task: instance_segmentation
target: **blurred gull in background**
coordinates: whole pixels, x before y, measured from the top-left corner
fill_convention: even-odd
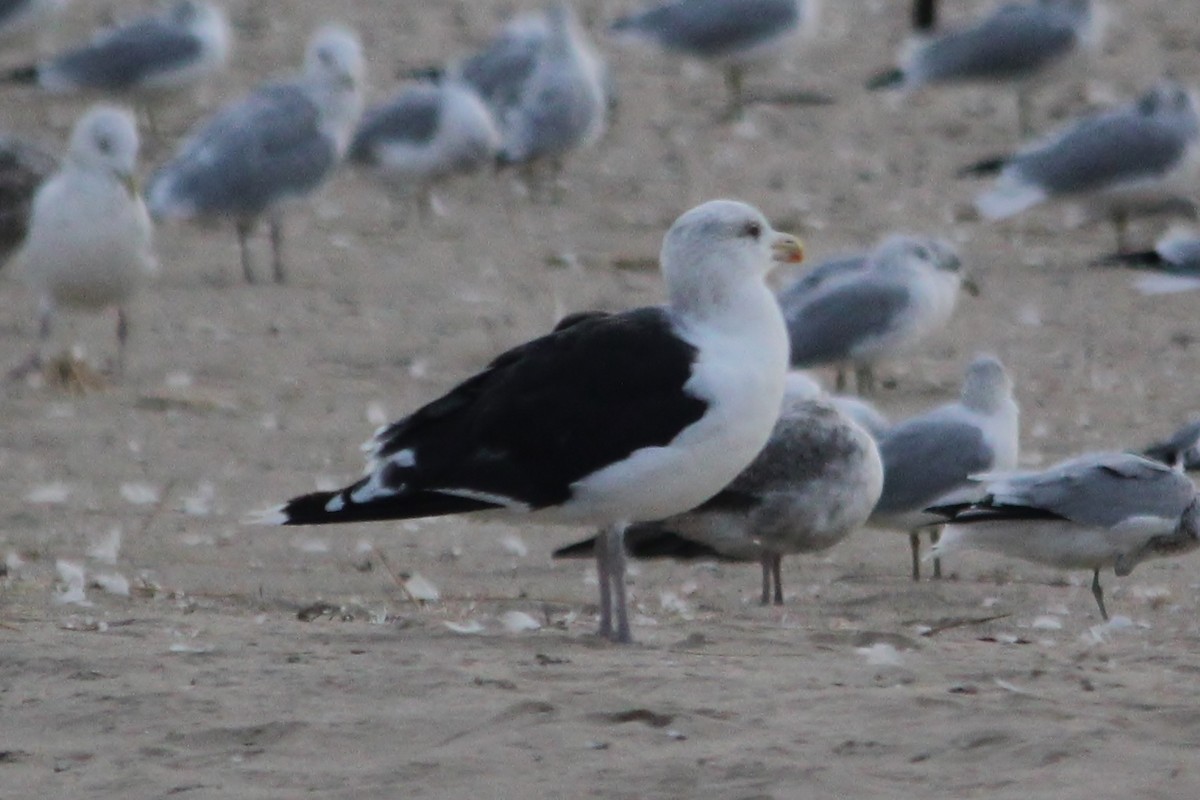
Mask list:
[[[491,114],[480,98],[469,86],[447,79],[437,84],[420,84],[405,89],[389,101],[368,109],[346,153],[349,161],[367,170],[382,183],[402,197],[414,196],[421,215],[434,211],[433,185],[455,175],[473,172],[493,163],[500,144],[500,135]]]
[[[825,551],[863,525],[880,494],[884,474],[877,447],[869,434],[845,415],[806,376],[789,382],[781,414],[763,451],[724,490],[695,509],[660,521],[632,525],[625,531],[625,549],[634,558],[700,559],[760,562],[762,567],[762,604],[782,604],[781,565],[782,555]],[[598,536],[555,550],[555,558],[584,558],[593,556]]]
[[[648,42],[664,50],[717,64],[724,69],[730,116],[740,114],[744,104],[744,78],[747,67],[774,61],[803,35],[811,35],[818,25],[819,5],[815,0],[671,0],[663,4],[616,20],[610,28],[619,39]]]
[[[908,532],[912,554],[912,580],[919,580],[919,534],[922,527],[938,522],[941,518],[926,511],[926,507],[976,499],[980,494],[978,485],[970,480],[974,474],[1016,468],[1019,444],[1019,410],[1013,395],[1012,381],[1000,360],[990,356],[977,357],[966,370],[960,399],[893,425],[878,440],[884,471],[883,492],[871,516],[871,526]],[[936,561],[934,577],[940,577],[940,563]],[[936,542],[936,530],[930,530]]]
[[[52,319],[58,306],[94,310],[117,306],[118,370],[123,364],[129,326],[125,307],[144,276],[157,265],[152,251],[152,226],[134,181],[139,142],[133,116],[126,110],[101,104],[88,111],[76,124],[61,169],[41,186],[35,197],[26,241],[13,263],[21,270],[38,299],[39,345],[50,337]],[[41,365],[40,346],[27,363],[12,373],[15,378]]]
[[[594,144],[606,130],[607,101],[605,92],[603,63],[593,49],[574,14],[564,2],[549,7],[545,13],[547,35],[525,80],[511,89],[509,100],[497,113],[502,139],[498,162],[503,165],[528,164],[544,160],[550,163],[556,174],[561,167],[561,161],[571,150]]]
[[[931,35],[928,29],[933,23],[932,6],[914,11],[920,31],[905,44],[898,68],[879,74],[867,84],[872,89],[892,88],[909,91],[940,84],[1007,84],[1016,87],[1020,130],[1023,135],[1030,133],[1029,91],[1039,82],[1045,82],[1061,71],[1074,58],[1098,49],[1103,27],[1101,11],[1093,0],[1034,0],[1024,3],[1002,3],[972,26]]]
[[[33,84],[50,92],[95,91],[118,94],[151,94],[190,86],[223,68],[228,60],[231,38],[228,20],[219,6],[197,0],[174,0],[156,13],[138,18],[126,24],[100,31],[86,44],[39,62],[9,71],[4,77],[10,81]]]
[[[974,292],[974,285],[964,281],[959,257],[948,243],[929,237],[893,235],[884,239],[860,264],[854,256],[839,258],[835,266],[818,266],[815,277],[807,275],[778,295],[790,331],[792,366],[802,368],[835,364],[838,368],[837,391],[845,389],[845,366],[854,365],[858,394],[869,394],[875,390],[874,363],[909,350],[945,325],[953,313],[961,286]]]
[[[269,84],[215,115],[185,141],[176,156],[155,174],[146,194],[149,206],[156,219],[226,218],[236,223],[243,271],[247,282],[255,282],[247,241],[262,216],[269,218],[275,282],[284,282],[285,270],[282,249],[282,211],[285,201],[302,198],[319,188],[340,162],[362,110],[364,62],[357,34],[341,26],[327,26],[313,34],[307,49],[303,74],[291,81]]]
[[[1141,561],[1187,553],[1200,545],[1200,506],[1194,485],[1185,475],[1165,465],[1130,453],[1092,453],[1068,460],[1043,471],[983,476],[982,498],[976,502],[951,503],[932,509],[948,522],[932,552],[938,555],[966,548],[983,549],[1062,569],[1088,569],[1094,571],[1091,589],[1103,619],[1108,619],[1099,578],[1101,569],[1112,567],[1117,576],[1127,576]]]
[[[1002,220],[1049,201],[1065,201],[1079,205],[1090,217],[1109,216],[1115,227],[1118,250],[1125,251],[1128,217],[1194,207],[1195,196],[1200,180],[1200,119],[1194,94],[1174,81],[1163,81],[1128,105],[1083,118],[1018,150],[1014,155],[982,161],[963,170],[964,175],[999,174],[992,188],[978,195],[974,203],[985,220]]]
[[[1193,233],[1178,233],[1169,235],[1159,240],[1154,248],[1150,250],[1116,253],[1102,258],[1093,263],[1102,266],[1117,266],[1146,272],[1133,282],[1143,294],[1160,294],[1200,289],[1200,236]]]

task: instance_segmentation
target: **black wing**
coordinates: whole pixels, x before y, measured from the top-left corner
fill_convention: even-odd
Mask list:
[[[502,354],[483,371],[416,412],[380,431],[372,446],[373,470],[368,476],[344,490],[298,498],[283,509],[286,524],[310,524],[367,519],[407,518],[514,505],[537,509],[567,503],[575,482],[643,448],[666,445],[707,411],[707,402],[684,391],[697,350],[676,336],[666,311],[655,307],[618,314],[577,317],[554,332]]]

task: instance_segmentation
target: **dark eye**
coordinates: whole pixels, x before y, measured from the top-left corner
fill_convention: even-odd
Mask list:
[[[751,221],[746,224],[743,230],[743,235],[750,237],[754,239],[759,239],[762,233],[762,228],[761,224],[755,221]]]
[[[102,134],[96,137],[96,143],[97,147],[101,153],[109,153],[112,149],[112,143],[110,139],[107,135]]]
[[[918,245],[914,251],[918,258],[925,260],[929,260],[931,256],[930,250],[925,245]]]

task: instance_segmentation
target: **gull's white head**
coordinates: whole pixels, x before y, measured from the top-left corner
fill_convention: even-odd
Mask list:
[[[320,110],[325,126],[338,143],[339,151],[343,151],[348,144],[352,131],[363,111],[364,97],[365,61],[359,36],[351,29],[342,25],[332,24],[318,29],[310,39],[305,58],[305,77],[311,88],[313,98]]]
[[[869,260],[873,266],[887,270],[928,270],[956,275],[961,274],[961,260],[952,245],[942,240],[931,237],[895,234],[887,237],[876,247]]]
[[[346,90],[361,89],[365,73],[365,61],[359,37],[353,30],[343,25],[331,24],[317,30],[310,39],[305,58],[305,75],[314,81],[341,86]]]
[[[74,127],[69,144],[68,157],[73,163],[81,167],[95,169],[107,169],[123,180],[131,179],[134,173],[139,147],[139,140],[133,114],[128,109],[107,105],[97,105],[88,110]]]
[[[176,0],[167,8],[166,17],[171,23],[186,29],[193,35],[204,42],[206,48],[213,52],[213,60],[219,64],[227,60],[231,41],[230,26],[225,12],[217,5],[199,0]]]
[[[765,291],[764,277],[779,263],[799,263],[803,258],[803,245],[796,236],[775,231],[760,210],[744,203],[730,200],[713,200],[692,209],[678,218],[667,232],[660,254],[661,264],[672,305],[678,309],[699,309],[705,306],[723,305],[731,295],[747,286],[756,284]]]
[[[1012,398],[1013,383],[1002,362],[992,355],[980,355],[975,358],[967,368],[961,392],[961,402],[967,408],[984,413],[991,413],[999,409],[1001,405]]]

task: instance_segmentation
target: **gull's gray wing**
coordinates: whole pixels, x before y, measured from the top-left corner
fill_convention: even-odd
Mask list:
[[[549,32],[544,19],[540,15],[520,18],[512,22],[480,52],[462,61],[456,69],[457,77],[476,91],[489,107],[498,112],[508,108],[519,102],[525,84],[533,74],[541,50],[545,45]]]
[[[255,216],[289,195],[302,194],[318,186],[338,161],[334,142],[320,130],[318,110],[302,87],[287,83],[261,88],[244,101],[220,113],[184,145],[183,151],[157,173],[147,194],[153,211],[156,206],[157,187],[164,184],[170,197],[184,202],[197,213]]]
[[[1173,237],[1160,242],[1156,247],[1156,251],[1171,268],[1171,271],[1183,274],[1200,274],[1200,237]]]
[[[813,366],[850,358],[857,345],[886,334],[896,326],[911,303],[911,293],[906,287],[877,278],[873,273],[864,273],[860,278],[833,283],[826,289],[803,295],[798,303],[782,305],[791,344],[791,364],[796,367]]]
[[[818,287],[836,278],[845,276],[867,265],[869,256],[867,253],[855,253],[829,258],[819,263],[807,271],[793,283],[779,293],[780,304],[785,308],[795,304]]]
[[[915,77],[922,82],[942,82],[987,79],[997,80],[1016,79],[1035,72],[1070,51],[1077,44],[1077,33],[1070,19],[1040,5],[1009,5],[1004,6],[975,26],[946,34],[930,41],[921,51],[914,65]]]
[[[612,26],[613,32],[635,31],[656,41],[665,48],[703,57],[716,57],[756,46],[777,37],[799,23],[799,8],[796,0],[677,0],[616,21]]]
[[[52,70],[64,79],[80,87],[109,90],[127,89],[159,73],[179,68],[199,58],[202,50],[201,43],[191,32],[166,20],[152,18],[135,22],[102,35],[92,42],[55,58],[42,68]]]
[[[884,467],[884,482],[881,496],[874,514],[902,513],[921,510],[969,481],[970,476],[991,469],[995,456],[979,428],[953,416],[936,412],[901,423],[882,435],[878,443]]]
[[[1080,456],[1043,472],[1022,474],[989,482],[985,488],[989,495],[982,505],[997,509],[1002,515],[1007,507],[1034,509],[1084,525],[1110,528],[1138,516],[1171,519],[1179,517],[1196,496],[1195,487],[1187,477],[1160,463],[1130,453],[1103,453]]]
[[[348,150],[347,157],[352,161],[369,162],[373,160],[373,148],[380,143],[400,142],[419,146],[428,143],[434,136],[437,130],[442,109],[440,89],[433,87],[415,87],[406,91],[390,102],[373,107],[366,112]]]
[[[1152,118],[1124,109],[1081,120],[1045,144],[1017,153],[1006,165],[1003,173],[1013,175],[1025,183],[1040,187],[1052,195],[1073,194],[1106,187],[1116,183],[1160,177],[1177,166],[1187,149],[1188,139],[1184,133]]]

